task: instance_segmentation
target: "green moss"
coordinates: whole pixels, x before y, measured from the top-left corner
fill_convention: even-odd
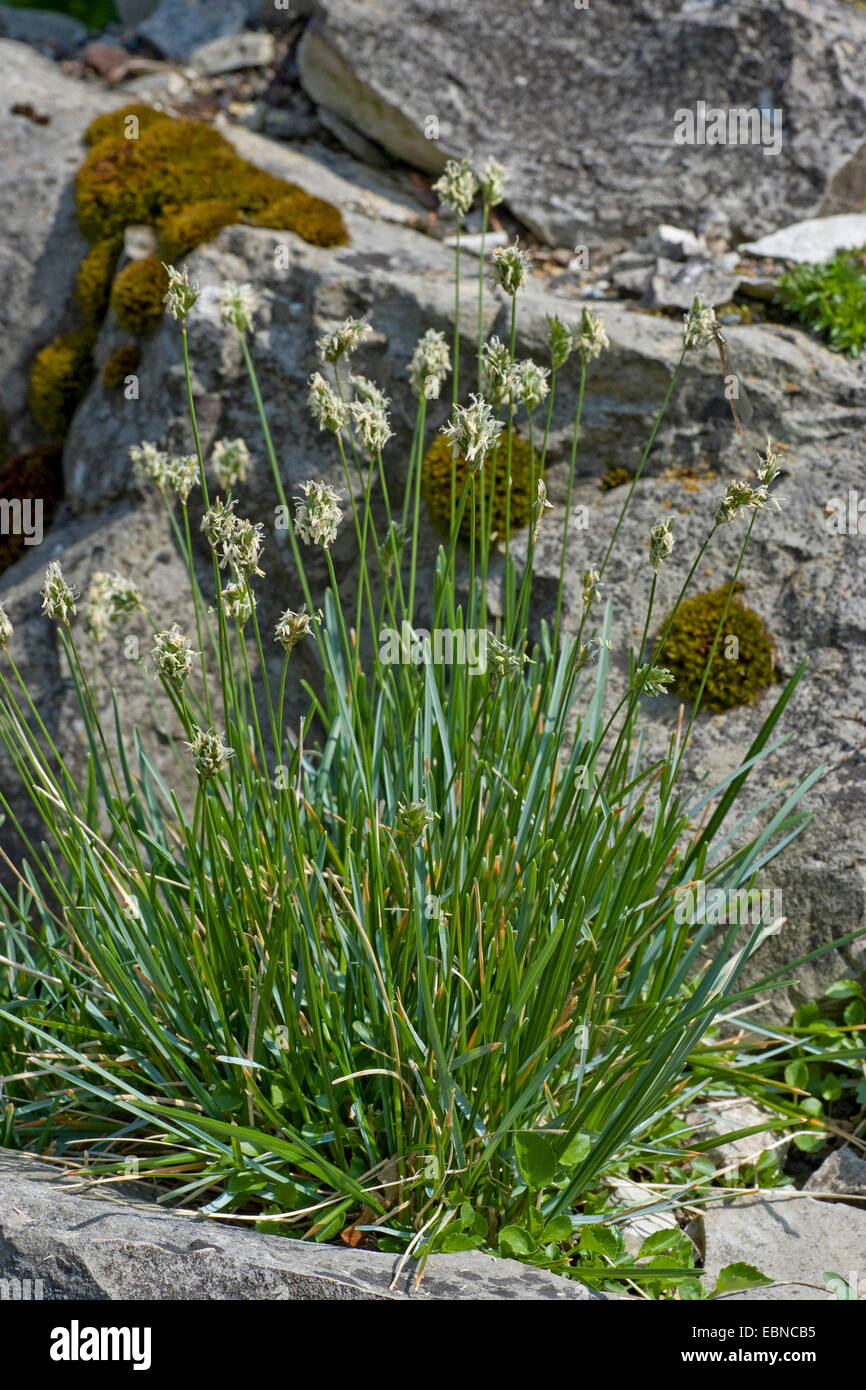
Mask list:
[[[337,245],[348,240],[339,209],[243,160],[221,133],[197,121],[181,120],[141,107],[132,107],[95,120],[86,135],[91,147],[76,178],[76,190],[79,220],[83,232],[92,242],[116,236],[130,223],[162,224],[166,237],[164,253],[182,244],[184,254],[229,221],[255,220],[259,224],[289,230],[319,245]],[[139,138],[125,139],[122,120],[132,113],[139,118]],[[200,225],[201,235],[195,238],[195,226]]]
[[[157,228],[162,255],[168,263],[174,263],[186,255],[199,244],[212,238],[224,227],[238,221],[237,209],[229,202],[219,199],[208,199],[180,208],[172,208],[163,214]]]
[[[600,479],[601,490],[606,492],[625,485],[630,485],[634,478],[634,474],[625,467],[615,466],[608,470]]]
[[[105,363],[102,370],[102,380],[107,387],[114,389],[122,387],[125,383],[127,376],[136,372],[140,362],[140,352],[138,346],[134,343],[127,343],[120,346],[112,353]]]
[[[59,337],[39,352],[32,368],[30,386],[30,408],[37,423],[53,438],[60,439],[65,435],[75,409],[93,378],[94,372],[93,353],[94,335],[92,330],[87,329]]]
[[[168,288],[168,276],[158,256],[150,256],[129,263],[117,276],[111,290],[110,303],[121,327],[128,332],[138,334],[146,332],[159,322],[163,313],[163,298]]]
[[[431,520],[446,533],[451,527],[451,487],[452,449],[445,436],[438,436],[427,452],[422,463],[421,486]],[[529,524],[533,485],[541,476],[537,458],[533,480],[531,447],[522,436],[512,435],[511,469],[510,524],[512,531]],[[507,490],[506,486],[507,440],[501,436],[499,446],[487,459],[477,478],[485,487],[485,515],[489,532],[504,535],[505,529]],[[461,456],[456,459],[456,499],[459,506],[466,474],[466,462]],[[460,530],[461,539],[468,540],[471,535],[471,505],[468,500]],[[480,486],[476,491],[476,536],[481,536]]]
[[[763,620],[735,596],[731,601],[710,671],[702,703],[709,710],[720,711],[752,701],[775,680],[773,644]],[[675,677],[674,692],[685,700],[693,700],[697,695],[730,587],[724,586],[717,590],[686,598],[679,607],[661,652],[659,664],[668,668]]]
[[[83,259],[79,270],[76,285],[76,300],[87,325],[95,326],[101,322],[108,306],[111,284],[120,249],[120,243],[115,240],[98,242]]]

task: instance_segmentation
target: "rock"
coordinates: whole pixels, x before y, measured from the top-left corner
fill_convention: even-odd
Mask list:
[[[479,233],[462,234],[460,238],[461,250],[476,256],[480,255],[483,245],[485,256],[488,256],[493,249],[498,246],[507,245],[510,239],[507,233],[488,230],[485,236]],[[456,233],[444,237],[445,244],[450,247],[456,247],[457,241]]]
[[[824,263],[840,250],[859,247],[866,243],[866,214],[849,214],[809,219],[780,229],[755,241],[742,243],[739,248],[742,254],[808,263]]]
[[[729,1204],[706,1207],[702,1216],[705,1245],[705,1274],[702,1284],[711,1291],[722,1268],[733,1263],[748,1263],[774,1281],[775,1287],[765,1286],[726,1297],[742,1301],[774,1301],[831,1300],[834,1296],[824,1285],[824,1272],[834,1272],[849,1280],[863,1269],[863,1259],[866,1248],[866,1212],[843,1206],[834,1206],[800,1195],[794,1188],[774,1188],[756,1196],[738,1198]]]
[[[88,43],[82,55],[82,61],[110,83],[121,82],[128,72],[131,56],[128,50],[121,45],[97,41]]]
[[[4,98],[0,111],[0,205],[3,209],[3,234],[0,240],[0,281],[4,287],[0,309],[0,405],[6,418],[13,448],[24,450],[41,441],[27,410],[30,365],[37,352],[68,326],[77,269],[88,247],[78,229],[72,187],[74,174],[82,158],[82,135],[88,124],[98,115],[120,104],[120,99],[94,84],[71,81],[50,61],[23,44],[0,39],[0,67],[3,73]],[[13,114],[14,105],[30,103],[35,97],[40,114],[50,117],[46,124]]]
[[[803,1189],[817,1197],[834,1196],[842,1198],[849,1197],[866,1198],[866,1159],[849,1144],[833,1151],[818,1169],[811,1174]]]
[[[431,1256],[416,1289],[414,1261],[396,1278],[397,1256],[255,1233],[186,1213],[176,1213],[142,1197],[142,1184],[127,1190],[64,1177],[63,1165],[44,1163],[25,1154],[1,1150],[0,1155],[0,1279],[41,1280],[43,1298],[64,1300],[373,1301],[605,1301],[605,1297],[581,1284],[532,1267],[475,1252]]]
[[[159,6],[160,0],[115,0],[115,6],[121,24],[126,28],[133,29],[142,24],[146,19],[150,17]]]
[[[139,35],[150,43],[163,57],[188,64],[194,53],[213,40],[240,35],[248,19],[248,10],[244,0],[226,0],[218,5],[209,0],[161,0],[159,6],[138,28]]]
[[[203,75],[212,76],[248,68],[266,66],[274,61],[275,51],[275,39],[271,33],[264,31],[248,31],[217,37],[196,48],[189,57],[189,64]]]
[[[734,271],[730,258],[671,260],[660,258],[657,262],[649,284],[648,304],[685,310],[691,307],[696,295],[700,295],[705,303],[715,306],[729,302],[737,287],[739,277]]]
[[[298,52],[301,77],[310,95],[402,160],[436,173],[449,155],[497,156],[510,166],[507,201],[515,215],[553,245],[572,245],[606,233],[648,231],[661,222],[687,226],[700,208],[752,238],[815,210],[828,178],[828,147],[844,162],[862,142],[860,79],[866,60],[866,14],[834,0],[784,0],[770,9],[747,0],[670,6],[662,0],[618,8],[614,25],[605,6],[549,5],[540,0],[485,0],[468,7],[459,0],[321,0]],[[784,112],[780,152],[768,153],[778,137],[766,126],[767,141],[728,148],[674,142],[680,111],[697,112],[697,99],[707,93],[726,111],[747,105],[759,120],[768,107]],[[754,73],[773,72],[774,91],[762,93]]]
[[[704,239],[685,229],[661,223],[653,232],[650,239],[653,249],[658,255],[670,260],[687,260],[691,258],[706,258],[708,251]]]
[[[625,1247],[630,1254],[637,1256],[645,1240],[656,1232],[664,1230],[676,1230],[679,1224],[671,1211],[645,1213],[631,1218],[623,1223],[622,1228]],[[611,1183],[612,1194],[616,1201],[627,1207],[647,1206],[651,1203],[655,1194],[651,1193],[640,1184],[629,1180],[619,1180]]]
[[[779,1164],[783,1162],[791,1141],[771,1129],[763,1129],[753,1134],[726,1141],[723,1136],[744,1129],[767,1124],[770,1115],[750,1102],[739,1100],[710,1101],[694,1109],[685,1119],[696,1127],[691,1141],[696,1144],[717,1137],[721,1140],[718,1146],[705,1152],[722,1168],[741,1164],[754,1165],[767,1150],[775,1150]]]
[[[64,57],[87,41],[88,33],[87,26],[68,15],[54,11],[38,9],[23,9],[7,5],[0,5],[0,37],[31,45],[52,56]]]
[[[373,167],[388,167],[390,160],[380,147],[360,133],[355,127],[345,121],[336,113],[324,107],[318,109],[318,118],[326,129],[337,138],[347,151],[354,157]]]
[[[124,105],[133,100],[148,103],[159,104],[168,101],[182,101],[189,97],[191,89],[190,81],[185,74],[165,64],[150,67],[147,71],[136,70],[135,75],[124,82]]]
[[[145,225],[130,225],[125,228],[123,240],[123,259],[128,260],[140,260],[158,253],[158,239],[153,227]]]

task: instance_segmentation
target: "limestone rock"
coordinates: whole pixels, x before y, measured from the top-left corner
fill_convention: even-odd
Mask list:
[[[866,1161],[860,1152],[849,1144],[833,1151],[820,1167],[810,1176],[803,1189],[817,1197],[830,1195],[844,1199],[848,1197],[866,1198]]]
[[[742,243],[739,251],[754,256],[811,263],[824,263],[840,250],[859,247],[866,243],[866,214],[847,214],[805,220],[780,229],[755,241]]]
[[[77,19],[59,12],[34,8],[25,9],[3,4],[0,8],[0,34],[3,38],[28,44],[52,57],[65,56],[85,42],[88,36],[87,27]]]
[[[195,49],[190,56],[190,65],[205,76],[213,76],[252,67],[265,66],[273,61],[275,53],[275,42],[272,33],[260,31],[249,31],[234,35],[224,35],[213,39]]]

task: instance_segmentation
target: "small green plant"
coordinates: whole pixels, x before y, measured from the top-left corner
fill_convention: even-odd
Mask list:
[[[866,246],[857,249],[841,251],[822,264],[803,264],[795,266],[784,274],[780,281],[777,302],[790,313],[794,314],[813,332],[823,334],[833,349],[857,358],[866,340]]]

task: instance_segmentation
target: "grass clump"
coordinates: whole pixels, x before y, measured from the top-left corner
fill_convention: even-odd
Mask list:
[[[804,325],[812,331],[823,335],[831,348],[857,358],[866,342],[866,246],[857,249],[840,251],[825,263],[796,265],[781,277],[777,302],[787,311],[797,316]]]
[[[142,334],[153,328],[161,319],[163,312],[163,299],[168,287],[168,277],[163,264],[158,256],[150,256],[130,262],[117,276],[111,290],[110,303],[120,325],[125,330],[134,334]]]
[[[317,424],[333,435],[334,464],[345,485],[310,478],[288,499],[256,372],[255,293],[249,285],[226,285],[220,315],[244,362],[293,562],[297,605],[263,633],[256,597],[273,534],[209,494],[208,461],[228,479],[251,465],[242,440],[224,440],[217,460],[201,456],[189,346],[195,354],[197,287],[172,269],[167,304],[178,325],[196,454],[175,459],[145,442],[132,455],[165,506],[189,580],[195,632],[150,620],[146,576],[95,575],[83,606],[56,560],[46,570],[42,603],[79,699],[90,751],[84,776],[74,776],[44,726],[23,715],[11,624],[0,609],[0,735],[43,822],[11,889],[0,888],[0,1041],[8,1130],[19,1145],[90,1154],[88,1171],[120,1172],[128,1155],[187,1207],[256,1219],[260,1228],[417,1255],[477,1248],[520,1257],[590,1283],[654,1291],[692,1277],[678,1240],[661,1258],[658,1242],[627,1266],[618,1259],[623,1211],[609,1193],[614,1176],[650,1176],[655,1211],[706,1200],[707,1176],[679,1169],[683,1110],[719,1071],[718,1052],[701,1044],[720,1017],[729,1028],[748,998],[740,973],[768,927],[682,922],[676,895],[699,878],[736,892],[803,826],[803,785],[769,794],[779,805],[763,833],[738,800],[743,783],[779,745],[772,735],[802,672],[795,672],[743,755],[740,773],[690,794],[679,773],[701,700],[662,764],[643,760],[642,699],[668,676],[658,665],[679,602],[647,663],[626,641],[627,691],[616,704],[607,689],[614,607],[597,601],[632,491],[604,551],[584,576],[582,611],[562,617],[571,505],[556,515],[543,487],[548,431],[539,449],[527,534],[512,550],[506,515],[500,617],[487,607],[493,525],[470,537],[468,576],[457,581],[461,529],[503,464],[521,458],[510,401],[454,404],[444,434],[466,466],[433,571],[419,572],[421,478],[429,444],[425,409],[452,372],[446,339],[431,328],[418,343],[408,371],[418,402],[401,495],[391,495],[382,454],[392,437],[388,400],[349,366],[370,325],[350,318],[322,337],[308,402]],[[154,628],[146,680],[162,704],[176,767],[158,772],[136,732],[99,722],[84,644],[106,640],[135,613]],[[581,360],[567,493],[572,497],[587,371],[608,342],[601,321],[584,309],[579,333],[551,325],[551,402],[568,353]],[[748,517],[737,567],[779,467],[769,446],[754,485],[731,483],[681,584],[680,603],[721,526]],[[541,525],[562,531],[556,617],[531,643],[534,547]],[[688,352],[710,341],[715,317],[696,301],[676,370],[634,477],[639,479]],[[309,703],[297,729],[286,727],[284,698],[303,642]],[[650,531],[650,567],[677,562],[669,520]],[[342,530],[355,538],[358,570],[340,581],[330,551]],[[462,166],[439,181],[468,207],[472,171]],[[266,672],[273,643],[283,666],[256,691],[249,656]],[[193,526],[213,550],[206,581],[191,540]],[[433,617],[428,645],[414,625],[422,600]],[[772,1122],[791,1127],[801,1117],[792,1103]],[[314,595],[305,557],[328,579]],[[519,276],[514,276],[511,343],[515,341]],[[644,632],[652,631],[654,577]]]
[[[661,660],[674,676],[674,690],[682,698],[693,701],[700,690],[710,652],[716,646],[704,689],[703,701],[708,710],[721,711],[753,701],[773,683],[775,660],[772,640],[762,619],[738,599],[730,596],[728,586],[685,598],[678,607],[661,648]]]
[[[74,412],[92,380],[95,372],[93,357],[94,333],[89,328],[57,337],[36,356],[31,373],[29,403],[34,419],[53,439],[61,439],[66,433]]]

